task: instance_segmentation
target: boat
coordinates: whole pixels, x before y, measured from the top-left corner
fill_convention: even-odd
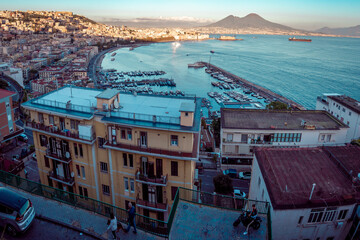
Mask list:
[[[297,41],[306,42],[310,42],[313,40],[309,39],[301,39],[293,37],[288,39],[290,40],[288,41]]]
[[[209,52],[213,54],[215,52],[212,50]]]
[[[206,66],[202,64],[198,62],[193,64],[188,64],[188,68],[195,68],[196,69],[205,67]]]
[[[111,54],[111,56],[115,56],[116,54],[116,52],[115,52]]]
[[[111,61],[114,61],[115,59],[116,58],[111,58]]]
[[[241,39],[236,39],[236,37],[234,36],[221,36],[216,40],[227,41],[231,41],[240,40],[244,40],[240,38]]]
[[[130,47],[129,50],[130,51],[134,50],[134,47]]]

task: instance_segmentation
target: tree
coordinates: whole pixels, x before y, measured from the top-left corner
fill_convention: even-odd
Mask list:
[[[218,174],[218,175],[213,178],[213,183],[215,188],[215,192],[219,194],[225,194],[223,195],[232,194],[233,192],[233,186],[232,179],[227,175],[225,175],[221,173]]]
[[[205,118],[201,118],[201,126],[204,128],[206,128],[206,122]]]
[[[274,101],[270,103],[266,106],[266,109],[275,110],[288,110],[290,109],[286,103],[280,102],[278,101]]]

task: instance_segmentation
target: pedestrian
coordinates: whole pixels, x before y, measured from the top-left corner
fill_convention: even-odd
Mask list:
[[[129,232],[129,231],[132,225],[134,228],[134,229],[133,233],[137,234],[135,219],[135,208],[130,202],[128,205],[129,210],[128,211],[128,226],[126,230],[125,229],[125,233]]]
[[[252,210],[248,216],[251,220],[251,222],[247,225],[246,230],[243,234],[246,235],[248,234],[248,231],[250,226],[255,220],[257,216],[258,211],[257,213],[256,205],[254,203],[252,206]]]
[[[108,226],[107,230],[111,229],[109,230],[111,230],[113,235],[113,239],[117,239],[116,235],[117,225],[117,220],[113,213],[111,213],[110,216],[110,220],[108,220]]]

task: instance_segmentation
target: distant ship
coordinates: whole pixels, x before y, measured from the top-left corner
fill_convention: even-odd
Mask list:
[[[221,36],[217,39],[223,41],[231,41],[240,40],[244,40],[242,39],[236,39],[236,37],[234,36]]]
[[[313,40],[309,39],[298,39],[294,37],[290,38],[289,37],[289,41],[297,41],[306,42],[310,42]]]

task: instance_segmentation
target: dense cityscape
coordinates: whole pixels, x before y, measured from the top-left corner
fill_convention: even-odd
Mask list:
[[[315,108],[310,109],[295,101],[292,95],[286,96],[261,84],[252,82],[249,74],[246,79],[234,73],[226,63],[227,55],[219,48],[211,49],[194,63],[188,63],[186,71],[193,71],[212,88],[204,97],[200,92],[201,83],[193,83],[194,92],[184,91],[178,74],[174,79],[175,68],[153,69],[125,68],[120,59],[124,56],[133,56],[139,66],[147,59],[141,49],[154,46],[170,47],[176,63],[176,51],[184,41],[195,45],[214,41],[231,49],[233,43],[257,39],[261,35],[284,35],[284,39],[295,44],[316,44],[317,37],[337,39],[338,34],[299,30],[270,22],[253,13],[243,18],[231,16],[210,25],[189,28],[171,27],[144,28],[112,25],[97,22],[69,11],[21,11],[1,10],[0,16],[0,239],[292,239],[360,239],[360,100],[340,92],[328,93],[327,88],[312,101]],[[210,59],[223,57],[225,63],[219,66]],[[180,57],[190,59],[193,54],[189,52]],[[350,44],[357,44],[358,38],[347,38],[353,40]],[[354,86],[355,93],[359,87],[358,80]]]

